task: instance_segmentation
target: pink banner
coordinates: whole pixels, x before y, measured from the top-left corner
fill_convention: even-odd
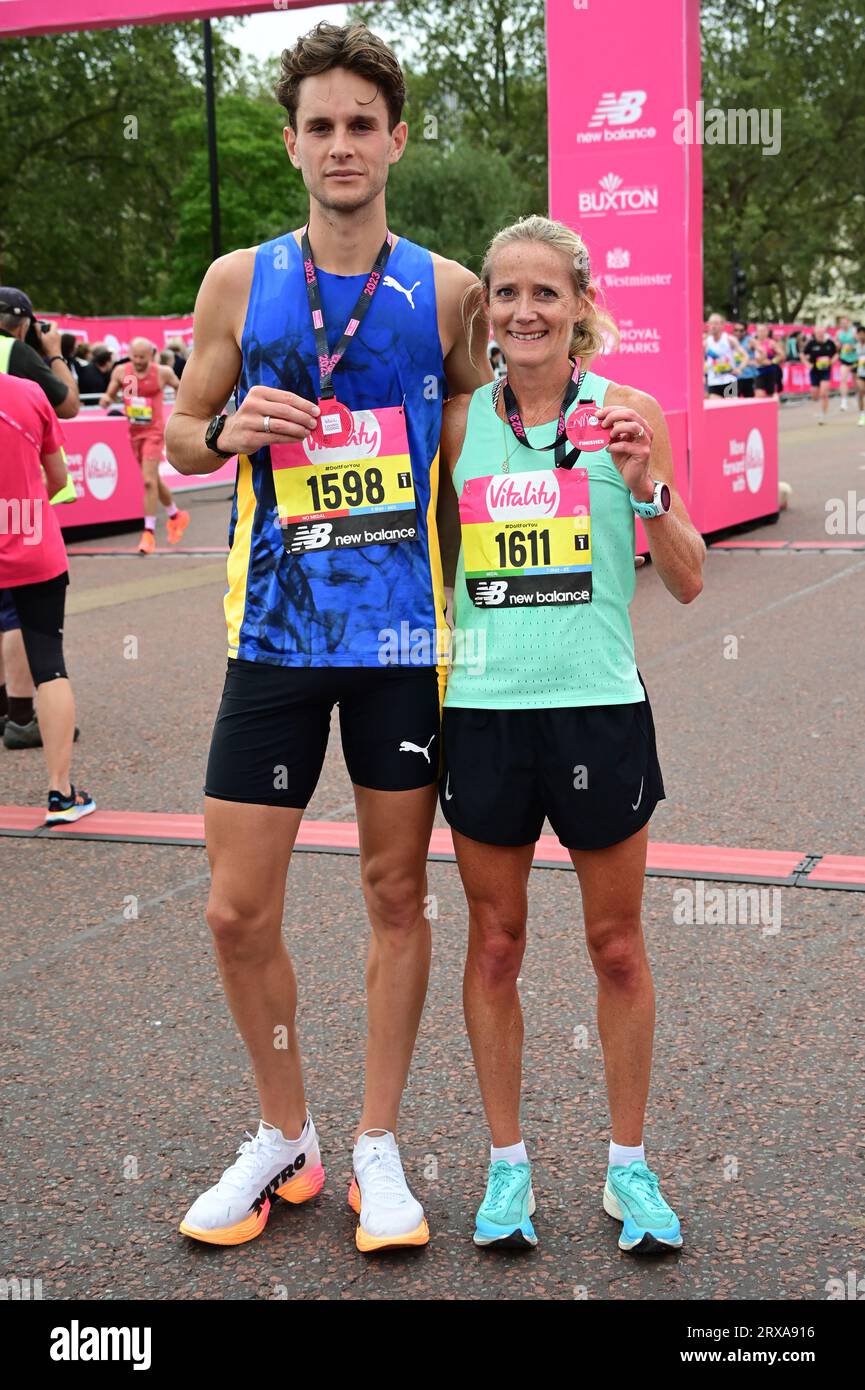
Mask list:
[[[693,469],[689,511],[694,524],[705,535],[757,518],[772,516],[778,512],[778,403],[776,398],[735,401],[710,397],[704,404],[702,412],[703,436],[699,466]]]
[[[307,8],[307,0],[254,0],[0,0],[0,36],[25,35],[135,24],[158,23],[246,15],[258,12]],[[337,0],[315,0],[319,4],[337,3]]]
[[[100,411],[83,411],[78,417],[62,422],[69,474],[77,493],[77,501],[56,505],[62,529],[110,522],[133,521],[143,517],[143,489],[141,472],[129,444],[129,427],[125,418],[108,416]],[[225,461],[216,472],[204,475],[179,475],[165,459],[160,466],[160,474],[173,492],[234,482],[236,460]]]
[[[547,6],[551,213],[580,231],[589,249],[593,279],[620,332],[620,346],[599,359],[598,371],[654,394],[667,410],[682,410],[688,406],[689,380],[696,362],[698,395],[701,357],[702,301],[699,209],[700,145],[675,142],[676,112],[699,99],[699,53],[694,63],[694,43],[699,41],[699,0],[660,0],[652,6],[641,0],[616,0],[616,4],[593,4],[579,8],[561,3]],[[698,194],[696,226],[692,191]]]
[[[118,356],[127,355],[130,341],[136,337],[145,337],[160,350],[164,348],[169,338],[180,338],[187,346],[192,343],[193,329],[193,318],[191,314],[182,316],[136,317],[111,317],[59,314],[37,310],[41,316],[56,323],[60,331],[75,333],[76,337],[91,344],[102,343]]]

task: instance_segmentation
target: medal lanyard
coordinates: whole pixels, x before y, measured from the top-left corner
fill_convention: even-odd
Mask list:
[[[572,468],[581,450],[570,448],[566,441],[566,414],[573,402],[578,399],[580,388],[585,378],[586,373],[580,371],[581,359],[577,358],[566,388],[559,414],[556,437],[553,443],[536,449],[529,441],[520,414],[519,407],[507,376],[503,379],[502,388],[506,420],[518,441],[533,451],[543,451],[554,450],[554,461],[556,467]]]
[[[329,354],[320,291],[306,225],[303,232],[301,244],[308,299],[315,337],[320,377],[320,398],[327,400],[335,397],[332,379],[334,371],[359,329],[381,280],[382,272],[390,254],[393,238],[389,231],[333,354]]]

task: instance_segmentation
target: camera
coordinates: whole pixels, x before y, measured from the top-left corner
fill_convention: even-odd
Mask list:
[[[24,341],[41,355],[45,356],[45,350],[42,341],[43,335],[49,332],[51,327],[50,323],[44,320],[33,318],[30,322]]]

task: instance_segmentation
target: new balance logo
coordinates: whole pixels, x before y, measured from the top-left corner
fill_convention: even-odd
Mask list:
[[[617,96],[614,92],[607,92],[603,94],[589,123],[590,129],[605,125],[616,126],[634,123],[641,115],[647,95],[645,91],[634,90],[624,92]]]
[[[415,282],[409,290],[402,285],[392,276],[389,275],[384,277],[383,286],[390,287],[395,289],[406,297],[413,310],[415,309],[413,297],[413,292],[421,285],[420,281]]]
[[[317,523],[312,525],[299,525],[289,547],[292,553],[326,547],[333,531],[332,523]]]
[[[503,603],[507,587],[507,581],[478,581],[475,590],[475,604],[482,606],[495,606]]]
[[[270,1181],[253,1202],[250,1209],[260,1214],[265,1202],[269,1200],[278,1190],[304,1167],[306,1159],[305,1153],[301,1152],[296,1158],[294,1162],[288,1165]]]
[[[426,747],[421,747],[410,741],[405,740],[400,743],[399,752],[413,752],[422,754],[430,764],[429,749],[435,737],[433,733]]]

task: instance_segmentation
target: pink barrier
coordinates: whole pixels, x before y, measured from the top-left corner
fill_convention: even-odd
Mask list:
[[[143,516],[143,488],[141,472],[129,443],[129,428],[124,417],[108,416],[100,411],[83,411],[78,417],[62,422],[69,474],[78,495],[75,502],[56,504],[62,529],[136,519]],[[202,475],[181,475],[164,459],[159,472],[171,490],[178,491],[234,483],[236,460],[230,459],[213,473]]]

